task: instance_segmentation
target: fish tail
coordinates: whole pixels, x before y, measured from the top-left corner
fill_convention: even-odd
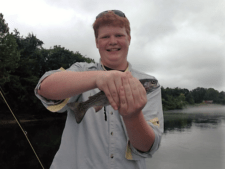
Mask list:
[[[69,107],[74,113],[76,121],[78,124],[81,122],[85,115],[87,111],[87,109],[82,105],[84,104],[75,102],[73,103],[69,103],[67,104]]]

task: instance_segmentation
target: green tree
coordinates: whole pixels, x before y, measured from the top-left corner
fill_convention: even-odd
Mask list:
[[[13,76],[13,81],[10,82],[10,85],[5,86],[5,90],[10,92],[11,102],[14,106],[14,110],[18,111],[29,112],[31,108],[35,108],[32,112],[40,110],[37,106],[38,104],[40,107],[40,103],[36,101],[38,100],[37,99],[34,94],[34,89],[39,79],[38,75],[39,71],[39,67],[38,62],[41,57],[40,51],[42,47],[43,42],[37,38],[36,37],[36,36],[32,34],[28,34],[28,36],[24,38],[24,37],[19,35],[21,34],[16,30],[14,30],[14,34],[13,34],[16,39],[17,45],[18,45],[17,50],[20,51],[20,56],[19,65],[15,72],[14,72],[10,75]]]
[[[214,101],[218,99],[219,97],[219,92],[216,90],[212,88],[208,88],[210,89],[207,89],[206,94],[205,92],[204,100],[213,100]]]
[[[94,62],[94,60],[89,58],[86,58],[83,56],[78,52],[74,53],[73,51],[68,51],[70,50],[63,48],[65,47],[57,46],[57,45],[53,47],[54,48],[48,50],[47,53],[49,54],[45,55],[46,65],[46,66],[49,70],[53,70],[58,69],[61,67],[65,68],[65,69],[71,66],[73,63],[78,62],[88,62],[86,63]]]
[[[11,77],[11,73],[15,72],[19,65],[18,63],[20,59],[20,54],[17,49],[17,46],[16,41],[13,35],[12,34],[8,34],[1,38],[0,39],[0,85],[3,86],[6,82],[10,82]]]
[[[7,23],[5,23],[4,15],[1,13],[0,14],[0,37],[3,36],[5,36],[3,35],[9,33],[9,28]]]
[[[172,89],[167,87],[165,90],[163,87],[161,87],[162,99],[163,110],[181,109],[187,104],[186,98],[184,93],[188,93],[190,92],[186,89],[181,89],[177,87],[178,88]]]
[[[194,104],[194,102],[195,104],[194,99],[191,93],[188,93],[186,97],[186,102],[188,102],[190,104]]]
[[[218,98],[219,99],[215,99],[214,102],[220,104],[224,104],[225,106],[225,91],[224,93],[223,91],[219,93]]]
[[[13,33],[8,33],[8,28],[3,18],[2,13],[0,16],[0,84],[12,109],[16,112],[27,113],[39,113],[47,111],[36,97],[34,94],[34,89],[38,81],[43,74],[47,71],[57,69],[61,67],[67,68],[71,66],[74,62],[94,62],[94,60],[83,56],[78,52],[75,53],[57,45],[52,48],[48,49],[44,49],[42,46],[44,43],[40,40],[32,33],[25,37],[21,36],[20,35],[19,31],[15,29]],[[0,99],[0,104],[3,104],[3,100]]]
[[[4,87],[5,83],[10,82],[11,76],[10,76],[12,72],[14,72],[19,65],[18,64],[18,63],[20,59],[20,55],[17,49],[17,45],[15,37],[14,38],[13,34],[9,33],[9,29],[3,18],[3,16],[0,12],[0,85]]]
[[[191,93],[194,99],[195,103],[201,103],[204,99],[204,97],[206,93],[207,89],[201,87],[197,87],[197,88],[192,90]]]
[[[181,94],[176,98],[176,109],[181,109],[186,105],[185,96],[183,93],[179,93]]]

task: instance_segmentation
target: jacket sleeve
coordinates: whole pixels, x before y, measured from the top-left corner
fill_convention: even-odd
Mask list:
[[[162,107],[161,94],[161,89],[160,87],[155,90],[147,95],[147,99],[148,99],[146,106],[144,107],[142,111],[144,115],[145,119],[149,125],[153,130],[155,134],[155,139],[153,144],[151,148],[148,152],[141,152],[136,149],[130,144],[129,139],[128,137],[127,141],[127,145],[125,157],[130,160],[137,160],[144,157],[144,158],[151,157],[158,149],[160,145],[162,136],[164,129],[164,123]]]
[[[45,73],[40,79],[37,85],[34,90],[34,92],[36,96],[49,111],[54,112],[65,112],[67,110],[67,106],[66,106],[68,102],[72,102],[78,99],[79,95],[69,98],[62,100],[51,100],[44,97],[38,94],[38,89],[42,88],[41,87],[41,82],[46,78],[52,74],[57,73],[55,72],[66,71],[74,71],[79,72],[84,71],[86,70],[85,65],[85,63],[84,63],[80,62],[82,63],[77,63],[73,64],[70,68],[66,70],[63,68],[61,68],[57,70],[52,70]]]

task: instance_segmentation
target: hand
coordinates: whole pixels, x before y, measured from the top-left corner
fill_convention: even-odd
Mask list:
[[[147,102],[147,98],[146,91],[140,81],[132,76],[130,72],[126,72],[126,76],[122,78],[122,84],[123,84],[120,88],[119,96],[120,100],[120,105],[119,112],[123,118],[130,118],[134,117],[140,113],[146,104]]]
[[[97,87],[105,93],[108,99],[110,104],[114,109],[114,110],[118,110],[119,106],[120,106],[119,93],[120,88],[122,85],[122,77],[124,77],[127,75],[123,72],[118,71],[112,70],[114,71],[103,71],[99,72],[98,76],[96,78],[96,82],[95,82]]]

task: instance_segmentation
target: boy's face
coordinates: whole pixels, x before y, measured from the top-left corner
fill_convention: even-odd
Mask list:
[[[125,27],[121,28],[122,27],[108,26],[101,26],[98,31],[98,36],[96,39],[96,45],[99,50],[99,51],[101,58],[102,63],[106,66],[114,69],[121,70],[125,70],[127,67],[127,56],[131,38],[130,37],[126,32]]]

